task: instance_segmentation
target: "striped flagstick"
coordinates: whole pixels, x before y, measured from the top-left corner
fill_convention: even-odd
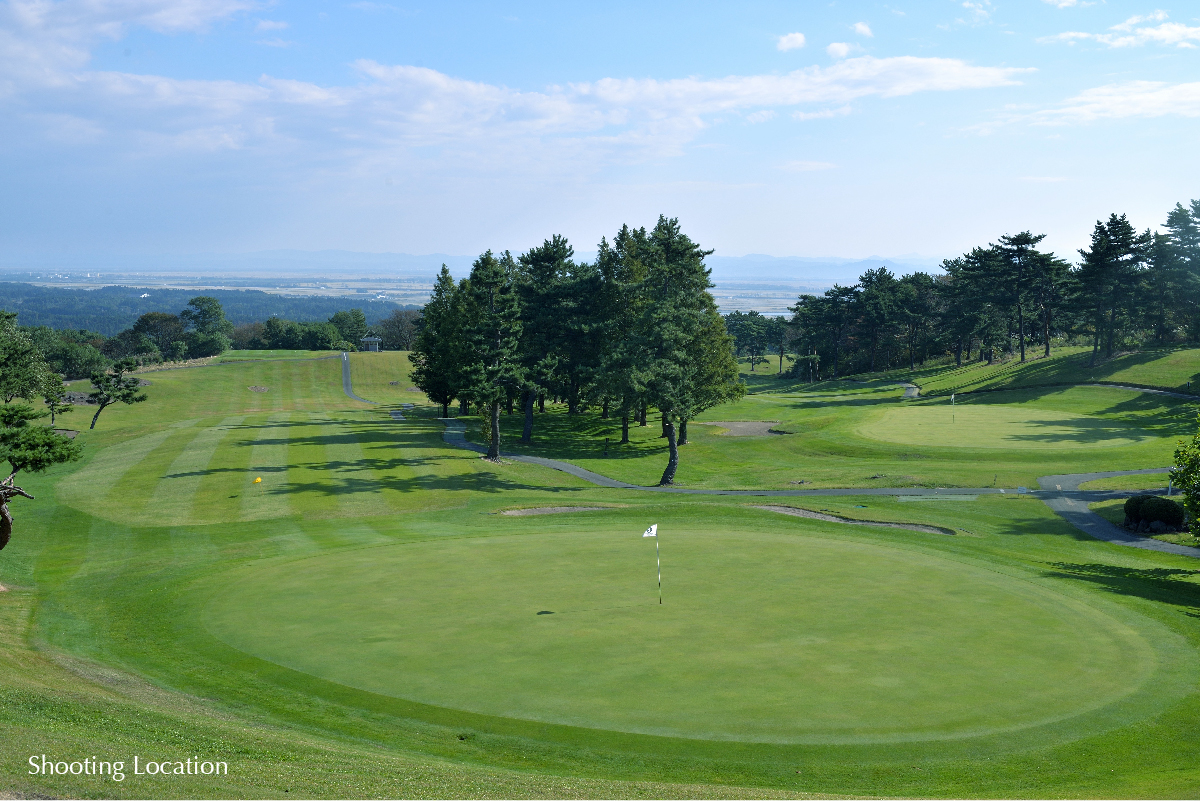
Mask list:
[[[643,533],[643,538],[652,537],[656,539],[656,555],[659,603],[662,606],[661,568],[661,563],[659,541],[657,534],[657,524],[654,524]]]

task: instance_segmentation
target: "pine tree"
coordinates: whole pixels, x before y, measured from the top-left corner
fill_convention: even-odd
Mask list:
[[[525,371],[521,365],[519,344],[521,332],[520,305],[516,289],[517,265],[509,252],[498,258],[489,250],[475,260],[467,286],[467,319],[471,321],[466,338],[468,349],[468,393],[479,408],[490,412],[490,434],[487,460],[498,461],[500,457],[500,405],[512,392],[519,391],[525,381]]]
[[[412,376],[413,383],[432,400],[442,406],[442,418],[449,417],[449,405],[458,397],[462,387],[462,374],[465,364],[465,324],[464,290],[457,287],[447,267],[443,265],[433,289],[430,300],[423,309],[418,331],[408,358],[413,365]]]

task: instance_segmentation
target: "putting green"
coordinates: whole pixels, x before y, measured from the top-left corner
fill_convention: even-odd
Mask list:
[[[1133,693],[1156,672],[1156,653],[1140,633],[1099,609],[1052,590],[1048,586],[918,550],[788,533],[691,529],[663,539],[665,605],[656,604],[654,544],[627,530],[546,530],[522,520],[495,525],[520,534],[434,540],[357,550],[308,559],[258,563],[230,573],[206,604],[205,624],[217,637],[246,653],[348,686],[419,702],[491,715],[636,733],[762,742],[879,742],[954,738],[1025,729],[1097,710]]]
[[[965,404],[952,407],[948,404],[891,408],[857,428],[857,434],[871,439],[896,443],[927,446],[1020,449],[1051,449],[1133,445],[1156,438],[1147,431],[1111,420],[1020,405]]]

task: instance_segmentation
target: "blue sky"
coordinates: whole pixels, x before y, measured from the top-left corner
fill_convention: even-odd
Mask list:
[[[424,3],[399,0],[339,3],[251,0],[10,0],[0,4],[0,251],[8,264],[22,257],[95,253],[170,254],[282,249],[471,254],[487,248],[523,250],[558,232],[587,252],[623,223],[651,225],[659,213],[678,217],[692,238],[724,255],[949,256],[1020,229],[1046,233],[1049,248],[1072,256],[1099,217],[1126,212],[1139,228],[1158,226],[1174,204],[1200,195],[1200,7],[1074,0],[783,3]]]

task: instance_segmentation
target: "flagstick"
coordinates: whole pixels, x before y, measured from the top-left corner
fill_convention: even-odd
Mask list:
[[[659,546],[659,537],[656,535],[656,558],[658,574],[658,584],[659,602],[662,606],[661,570],[661,562]]]

